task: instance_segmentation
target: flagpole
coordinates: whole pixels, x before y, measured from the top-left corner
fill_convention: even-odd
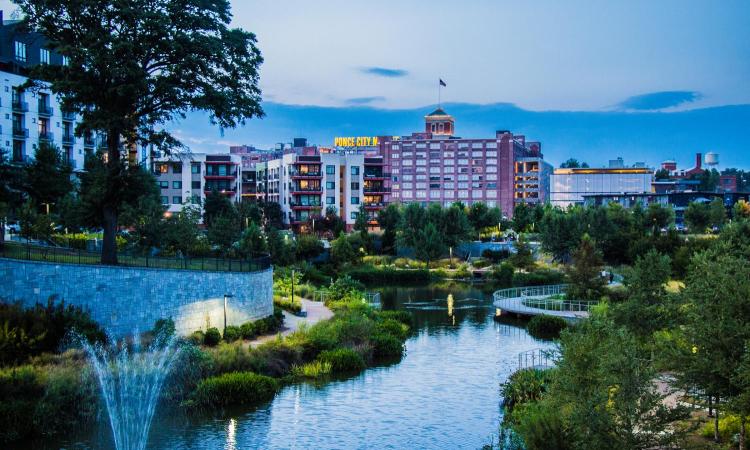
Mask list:
[[[442,86],[439,79],[438,90],[438,108],[442,107],[441,106],[441,88]]]

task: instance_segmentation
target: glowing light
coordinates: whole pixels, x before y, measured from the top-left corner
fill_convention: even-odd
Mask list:
[[[225,447],[224,445],[225,450],[236,450],[236,427],[237,423],[235,418],[231,418],[228,423],[227,428],[227,437]]]

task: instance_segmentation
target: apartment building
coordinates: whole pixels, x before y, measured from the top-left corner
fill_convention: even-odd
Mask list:
[[[154,162],[152,168],[160,191],[162,204],[168,207],[168,212],[179,212],[185,204],[203,205],[207,196],[214,190],[226,196],[234,202],[238,202],[242,200],[241,182],[243,173],[240,156],[228,154],[221,155],[199,154],[181,154],[173,156],[161,158]]]

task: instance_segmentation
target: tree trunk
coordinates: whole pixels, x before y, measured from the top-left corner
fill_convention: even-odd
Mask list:
[[[718,408],[715,412],[714,425],[714,441],[717,443],[721,442],[720,441],[719,428],[719,412]]]
[[[110,129],[107,136],[107,180],[109,195],[103,206],[103,237],[101,259],[101,264],[118,265],[117,253],[116,236],[118,225],[118,213],[119,205],[116,199],[119,198],[121,193],[110,191],[120,189],[120,181],[121,173],[119,144],[120,146],[120,134],[118,130]]]
[[[713,398],[710,394],[708,397],[708,417],[713,417]]]

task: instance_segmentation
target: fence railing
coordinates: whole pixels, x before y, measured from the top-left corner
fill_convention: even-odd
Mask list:
[[[546,349],[538,348],[522,352],[518,354],[518,370],[529,368],[536,368],[541,369],[553,367],[556,365],[556,361],[559,356],[559,351],[555,349]]]
[[[205,271],[228,272],[254,272],[266,270],[271,267],[270,256],[265,255],[260,257],[244,259],[217,258],[163,257],[144,256],[118,253],[118,266]],[[101,254],[67,247],[52,247],[6,243],[0,249],[0,257],[23,260],[58,263],[94,265],[100,265]]]
[[[594,306],[599,302],[591,301],[567,300],[544,298],[529,298],[522,301],[523,305],[527,307],[551,311],[588,312],[592,306]]]
[[[509,288],[496,291],[493,295],[495,300],[501,300],[505,298],[532,297],[539,296],[563,294],[567,288],[567,284],[558,284],[556,285],[532,286]]]

